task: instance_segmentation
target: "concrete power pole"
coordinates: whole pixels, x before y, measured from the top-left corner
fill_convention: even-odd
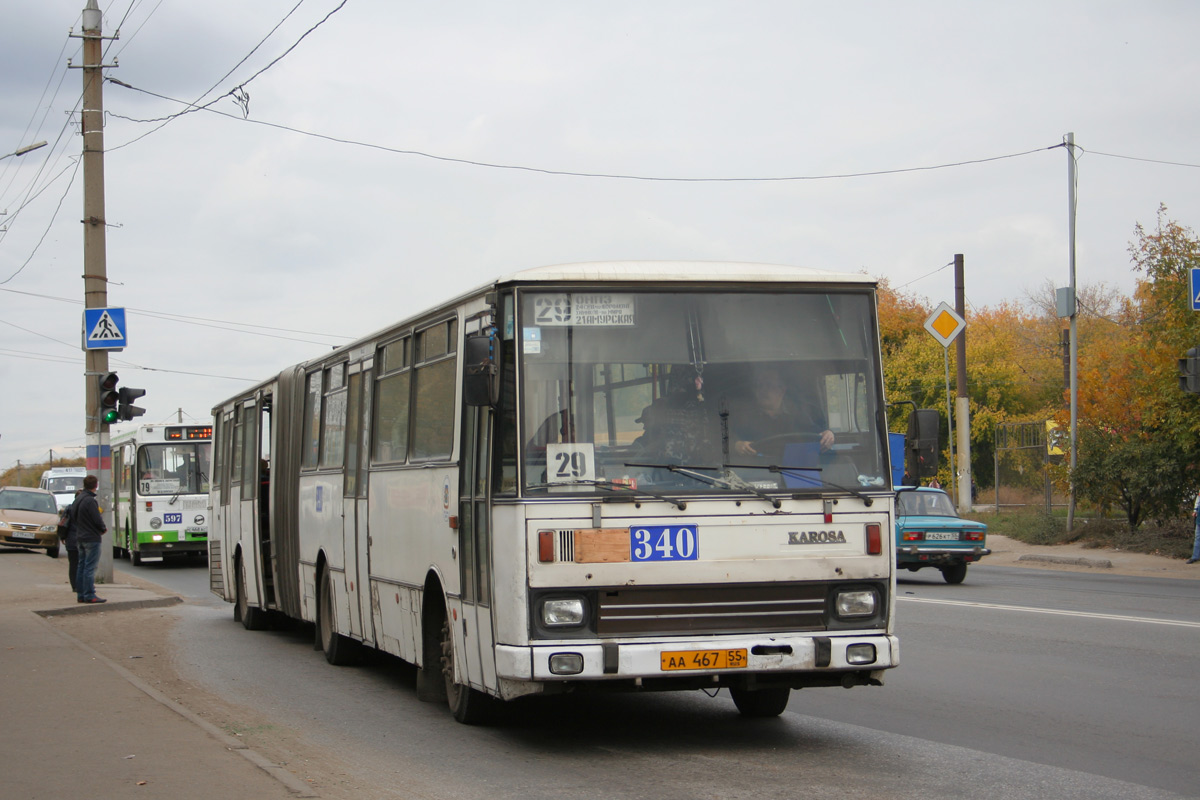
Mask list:
[[[1068,157],[1068,226],[1069,296],[1069,351],[1070,359],[1069,392],[1070,419],[1069,488],[1067,531],[1073,531],[1076,508],[1076,492],[1075,477],[1078,453],[1078,364],[1076,260],[1076,182],[1074,140],[1073,132],[1067,132],[1065,140]]]
[[[964,328],[956,339],[956,373],[957,395],[956,400],[958,469],[959,477],[957,484],[958,494],[957,503],[959,509],[970,509],[972,505],[972,476],[970,450],[970,425],[966,362],[966,329]],[[954,258],[955,276],[955,310],[961,318],[966,319],[965,306],[964,260],[963,254],[956,254]]]
[[[104,173],[103,112],[102,15],[95,0],[88,0],[82,15],[82,35],[73,37],[83,39],[83,106],[81,118],[81,131],[83,143],[84,203],[84,252],[85,308],[107,308],[106,239]],[[86,469],[98,478],[97,500],[110,532],[106,547],[102,545],[96,575],[96,583],[113,583],[112,529],[114,524],[109,425],[101,419],[99,409],[99,377],[109,372],[108,353],[102,349],[89,349],[85,348]]]

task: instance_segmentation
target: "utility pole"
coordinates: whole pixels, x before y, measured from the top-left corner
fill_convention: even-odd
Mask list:
[[[82,15],[82,35],[71,37],[83,39],[83,106],[81,120],[83,147],[82,159],[84,178],[84,280],[85,308],[107,308],[106,236],[104,174],[103,111],[102,16],[96,0],[88,0]],[[103,349],[89,349],[85,347],[85,380],[86,466],[89,473],[98,477],[97,500],[111,536],[114,526],[109,425],[101,419],[99,408],[99,378],[108,372],[108,351]],[[110,537],[108,546],[101,546],[96,583],[111,583],[113,579],[112,546]]]
[[[1068,157],[1068,230],[1069,244],[1068,249],[1069,271],[1069,337],[1070,373],[1069,377],[1070,409],[1069,499],[1068,504],[1067,531],[1073,531],[1076,506],[1076,490],[1075,477],[1078,449],[1078,356],[1077,319],[1078,313],[1076,275],[1076,176],[1073,132],[1068,132],[1065,138]]]
[[[970,425],[966,362],[966,327],[956,338],[956,374],[957,396],[956,400],[958,467],[960,477],[957,484],[959,509],[970,509],[973,503],[972,492],[972,476],[970,452]],[[955,301],[957,314],[965,320],[965,303],[964,258],[962,254],[954,254],[955,278]]]

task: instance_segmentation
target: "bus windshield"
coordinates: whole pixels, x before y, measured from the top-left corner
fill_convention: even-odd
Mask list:
[[[76,476],[63,476],[46,478],[44,488],[54,493],[65,493],[72,492],[82,488],[82,483],[84,475]]]
[[[879,415],[883,405],[872,295],[861,290],[787,291],[769,292],[689,291],[523,292],[513,335],[519,351],[520,445],[523,490],[526,494],[655,492],[716,494],[890,487]]]
[[[185,443],[143,445],[138,449],[137,460],[138,493],[142,495],[167,494],[203,494],[209,491],[210,458],[211,442],[189,442]]]

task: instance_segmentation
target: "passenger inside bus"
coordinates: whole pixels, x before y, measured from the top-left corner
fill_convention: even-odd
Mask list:
[[[791,434],[815,434],[821,451],[828,451],[835,443],[835,436],[828,426],[824,414],[814,402],[797,399],[798,392],[791,391],[780,370],[774,366],[754,369],[750,379],[751,395],[737,400],[731,404],[729,419],[731,455],[756,457],[770,454],[762,451],[766,440]]]
[[[671,371],[667,393],[644,408],[635,421],[643,425],[644,433],[632,443],[647,461],[679,465],[714,466],[721,464],[719,421],[715,406],[704,397],[704,379],[689,368],[677,367]]]

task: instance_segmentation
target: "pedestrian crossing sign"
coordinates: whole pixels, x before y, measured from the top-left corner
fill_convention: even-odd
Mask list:
[[[1190,268],[1190,286],[1191,308],[1194,311],[1200,311],[1200,268]]]
[[[125,308],[90,308],[84,311],[83,340],[84,350],[121,350],[127,346]]]

